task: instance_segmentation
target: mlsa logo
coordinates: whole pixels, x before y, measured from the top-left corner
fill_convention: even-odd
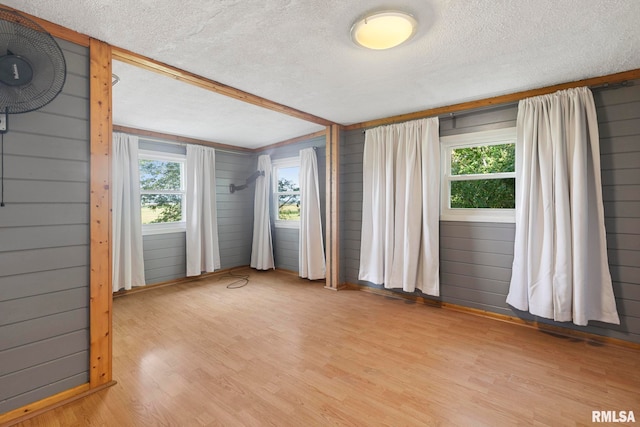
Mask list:
[[[592,411],[592,423],[623,423],[634,422],[636,421],[635,416],[633,411]]]

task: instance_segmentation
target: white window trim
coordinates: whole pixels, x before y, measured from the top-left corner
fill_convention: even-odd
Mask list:
[[[469,175],[451,175],[451,156],[453,149],[489,145],[497,145],[516,142],[516,127],[507,128],[440,137],[441,149],[441,187],[440,220],[449,221],[487,222],[502,223],[515,223],[515,209],[472,209],[450,208],[450,186],[452,181],[463,181],[481,179],[515,178],[516,172]]]
[[[139,160],[155,160],[177,162],[181,164],[181,186],[182,190],[162,190],[160,191],[140,190],[141,194],[183,194],[182,215],[182,219],[186,218],[186,166],[186,154],[170,153],[148,150],[139,150]],[[152,224],[142,224],[142,232],[143,236],[150,235],[164,234],[180,232],[186,232],[186,220],[177,222]]]
[[[300,220],[278,220],[278,195],[297,194],[301,192],[277,192],[278,184],[277,168],[300,167],[300,160],[299,156],[294,157],[272,160],[272,195],[274,218],[274,226],[277,228],[300,229]]]

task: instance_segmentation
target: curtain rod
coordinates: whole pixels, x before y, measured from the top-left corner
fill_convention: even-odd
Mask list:
[[[183,146],[185,147],[189,145],[199,145],[208,147],[212,148],[216,151],[230,154],[243,155],[252,155],[253,153],[223,149],[218,148],[214,147],[204,144],[198,144],[192,143],[192,144],[174,141],[158,138],[138,135],[139,140],[144,140],[152,142],[157,142],[172,145]],[[126,133],[125,131],[121,133]]]
[[[445,113],[437,116],[440,119],[445,119],[449,118],[452,119],[469,114],[473,114],[481,111],[504,108],[516,105],[520,102],[518,101],[513,101],[494,105],[490,105],[472,109],[465,110],[458,112]],[[610,90],[617,89],[625,87],[629,87],[634,85],[633,81],[626,80],[616,83],[604,83],[596,85],[587,86],[591,91]],[[367,131],[363,128],[362,132],[363,134]]]
[[[471,109],[463,110],[459,112],[453,112],[445,113],[432,117],[438,117],[440,120],[445,119],[454,119],[459,117],[486,111],[497,110],[517,106],[518,101],[509,102],[493,105],[484,106]],[[385,125],[380,125],[383,126],[388,126],[392,124],[396,124],[408,122],[413,120],[401,121],[403,122],[392,123]],[[362,129],[362,133],[365,133],[367,129]],[[376,126],[368,129],[372,129],[379,126]],[[420,120],[419,118],[414,120]]]
[[[616,89],[624,87],[629,87],[634,85],[633,81],[626,80],[621,82],[615,83],[605,83],[598,85],[587,86],[592,90],[597,90]]]

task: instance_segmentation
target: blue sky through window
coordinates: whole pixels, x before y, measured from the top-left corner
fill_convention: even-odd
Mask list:
[[[299,179],[299,167],[287,167],[283,168],[279,168],[278,173],[278,179],[286,179],[293,182],[297,185],[298,185]]]

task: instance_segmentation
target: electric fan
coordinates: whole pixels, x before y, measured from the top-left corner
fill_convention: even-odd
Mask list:
[[[51,102],[60,92],[64,86],[66,75],[66,65],[63,53],[53,37],[35,22],[11,10],[0,8],[0,132],[5,133],[7,129],[7,114],[23,113],[36,110]]]
[[[41,26],[29,19],[9,9],[0,8],[0,137],[1,141],[0,155],[1,159],[0,168],[0,206],[4,206],[4,135],[8,129],[8,114],[24,113],[36,110],[51,102],[60,92],[64,85],[66,77],[66,65],[63,53],[53,37],[44,30]]]

